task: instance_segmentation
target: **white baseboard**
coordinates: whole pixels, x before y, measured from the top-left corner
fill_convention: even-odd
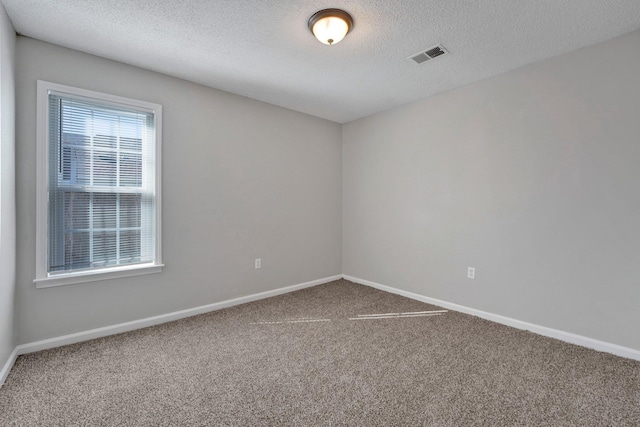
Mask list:
[[[24,344],[16,346],[17,355],[25,354],[75,343],[143,328],[197,315],[267,298],[342,279],[342,274],[312,281],[290,286],[215,303],[183,310],[146,318],[71,334]]]
[[[503,316],[452,303],[445,301],[432,298],[362,279],[346,275],[342,275],[344,279],[385,291],[448,309],[468,314],[498,323],[519,329],[526,330],[545,336],[557,339],[569,343],[631,359],[640,361],[640,350],[633,349],[575,334],[542,326]]]
[[[9,356],[6,362],[0,371],[0,388],[3,385],[18,356],[18,351],[17,347],[16,347]]]

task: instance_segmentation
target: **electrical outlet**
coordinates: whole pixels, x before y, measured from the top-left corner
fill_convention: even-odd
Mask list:
[[[473,267],[468,267],[467,277],[470,279],[475,279],[475,268]]]
[[[261,267],[261,259],[259,258],[257,259],[255,259],[255,269],[260,269]]]

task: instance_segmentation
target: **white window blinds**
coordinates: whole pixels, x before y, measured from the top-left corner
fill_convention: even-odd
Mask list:
[[[153,262],[156,251],[155,224],[155,124],[153,112],[141,111],[88,99],[50,92],[48,99],[49,176],[48,181],[48,274]]]

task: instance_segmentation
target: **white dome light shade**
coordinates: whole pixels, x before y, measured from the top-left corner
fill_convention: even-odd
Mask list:
[[[326,9],[318,12],[311,16],[308,22],[309,27],[311,31],[318,40],[324,44],[329,45],[335,44],[341,41],[351,29],[353,26],[353,21],[351,17],[348,13],[338,9]]]
[[[313,27],[312,31],[317,39],[321,42],[328,45],[334,44],[340,42],[346,35],[349,29],[349,28],[346,22],[340,18],[334,17],[325,17],[316,22]]]

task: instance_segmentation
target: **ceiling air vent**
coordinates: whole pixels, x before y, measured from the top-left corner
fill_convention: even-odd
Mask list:
[[[416,54],[408,57],[417,63],[420,64],[429,60],[437,57],[446,53],[447,53],[446,49],[441,45],[437,45],[425,51]]]

